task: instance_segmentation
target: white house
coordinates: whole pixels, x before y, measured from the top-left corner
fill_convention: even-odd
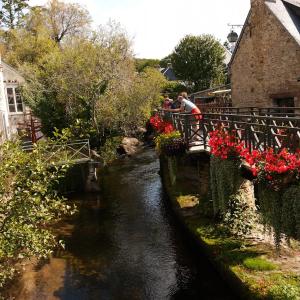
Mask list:
[[[9,139],[18,132],[18,128],[20,123],[24,122],[26,113],[30,110],[24,106],[20,92],[20,87],[25,81],[23,77],[19,74],[17,70],[5,63],[0,59],[0,143],[7,139]]]

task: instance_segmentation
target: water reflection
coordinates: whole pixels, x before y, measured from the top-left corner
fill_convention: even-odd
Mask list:
[[[24,275],[22,287],[19,291],[18,299],[63,299],[67,300],[86,299],[220,299],[235,299],[228,289],[207,262],[205,258],[199,259],[189,245],[174,219],[170,216],[163,200],[163,193],[160,178],[158,174],[159,166],[158,162],[153,151],[148,150],[133,159],[124,161],[111,167],[103,177],[102,190],[100,195],[84,195],[76,199],[80,212],[76,217],[65,224],[61,230],[63,236],[66,241],[66,250],[57,252],[50,260],[37,270],[28,270]]]

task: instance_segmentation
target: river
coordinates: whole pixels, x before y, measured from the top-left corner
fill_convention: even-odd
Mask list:
[[[185,233],[177,223],[166,202],[159,174],[159,162],[153,150],[149,149],[130,159],[125,159],[113,165],[102,176],[101,192],[97,194],[77,195],[74,200],[78,204],[79,213],[61,226],[60,233],[66,244],[66,249],[58,251],[49,260],[30,270],[25,271],[18,292],[17,300],[43,300],[62,299],[66,300],[109,299],[173,299],[232,300],[237,299],[208,262],[190,242]]]

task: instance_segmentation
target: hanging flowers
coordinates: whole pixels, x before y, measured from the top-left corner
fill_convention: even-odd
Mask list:
[[[163,120],[157,115],[150,117],[150,123],[153,127],[158,133],[164,133],[168,134],[173,132],[175,130],[172,124]]]
[[[230,157],[235,157],[239,155],[239,154],[242,150],[244,146],[243,142],[239,142],[238,138],[235,136],[233,131],[229,133],[223,129],[219,129],[221,130],[216,130],[209,133],[210,140],[209,141],[209,145],[211,149],[211,153],[215,156],[224,159],[226,159]]]
[[[235,134],[235,131],[228,131],[223,128],[213,131],[209,133],[210,138],[209,143],[210,148],[213,155],[222,159],[234,158],[238,158],[247,163],[253,175],[260,180],[265,180],[271,183],[274,189],[278,189],[282,184],[283,178],[287,179],[287,176],[283,177],[279,175],[287,175],[291,178],[297,178],[300,174],[300,150],[295,153],[291,153],[285,148],[280,151],[277,154],[272,147],[264,151],[257,150],[249,151],[243,142],[239,140]]]

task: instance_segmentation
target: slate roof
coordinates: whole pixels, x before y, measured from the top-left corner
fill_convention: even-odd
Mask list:
[[[296,0],[277,0],[276,2],[266,1],[264,2],[267,6],[276,17],[295,40],[300,46],[300,1]]]
[[[265,0],[264,2],[273,14],[280,22],[287,31],[295,40],[300,46],[300,0]],[[251,9],[250,9],[242,30],[238,40],[230,61],[229,66],[231,65],[233,61],[243,35],[246,28],[251,15]]]
[[[169,81],[173,81],[177,80],[177,79],[172,68],[173,67],[167,66],[166,68],[162,68],[161,71],[161,72]]]

